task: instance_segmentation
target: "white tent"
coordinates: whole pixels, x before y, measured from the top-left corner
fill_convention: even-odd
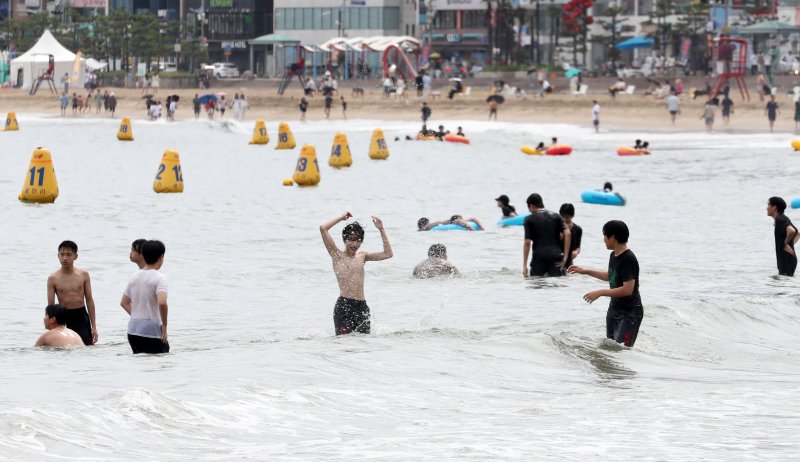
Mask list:
[[[85,68],[85,60],[81,59],[78,76],[73,75],[73,68],[76,55],[60,44],[47,29],[39,39],[36,44],[23,54],[11,61],[10,78],[15,86],[17,80],[21,79],[23,88],[30,88],[34,80],[41,74],[47,70],[50,55],[54,56],[54,78],[57,88],[61,91],[60,79],[66,72],[70,77],[70,87],[82,87]]]

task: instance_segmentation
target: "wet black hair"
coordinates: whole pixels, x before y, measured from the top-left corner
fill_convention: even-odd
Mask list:
[[[147,265],[152,265],[158,262],[158,261],[165,253],[165,246],[162,241],[156,240],[148,240],[142,244],[141,249],[141,253]]]
[[[786,202],[780,197],[776,196],[772,196],[774,197],[770,197],[768,201],[769,205],[775,206],[780,214],[783,214],[787,206]]]
[[[66,324],[66,308],[59,304],[52,304],[47,306],[45,310],[46,314],[49,318],[55,318],[57,324],[62,325]]]
[[[363,228],[358,222],[354,222],[345,226],[342,232],[342,236],[344,241],[352,240],[357,241],[363,241],[365,233]]]
[[[604,236],[609,237],[614,237],[618,243],[623,244],[627,243],[629,236],[629,231],[627,225],[623,221],[619,220],[611,220],[604,225],[602,231]]]
[[[575,215],[575,209],[572,203],[565,203],[561,205],[559,212],[560,215],[566,215],[572,217],[576,216]]]
[[[148,240],[144,239],[137,239],[132,242],[131,246],[132,250],[136,251],[136,252],[141,254],[141,251],[142,245]]]
[[[447,251],[445,245],[438,243],[430,246],[428,253],[428,258],[441,258],[445,256]]]
[[[532,205],[538,208],[544,208],[543,200],[541,196],[537,193],[534,193],[529,195],[526,201],[527,205]]]
[[[79,252],[78,251],[78,247],[76,243],[70,240],[65,240],[59,244],[58,249],[59,251],[65,248],[71,250],[75,253]]]
[[[642,144],[642,148],[646,148],[645,149],[649,147],[649,142],[645,141]]]
[[[418,229],[418,230],[422,230],[429,222],[429,219],[428,219],[424,217],[422,218],[420,218],[417,223]]]
[[[608,182],[605,182],[603,188],[604,190],[613,191],[613,187],[612,183]]]
[[[450,221],[452,223],[458,219],[462,219],[464,218],[460,215],[456,215],[458,214],[451,216]]]

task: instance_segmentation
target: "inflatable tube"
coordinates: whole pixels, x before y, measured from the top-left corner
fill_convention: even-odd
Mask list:
[[[556,144],[549,147],[545,150],[546,155],[567,155],[571,154],[572,150],[571,146],[567,145],[560,144]]]
[[[530,146],[525,145],[520,148],[521,152],[526,154],[529,155],[543,155],[544,151],[537,150],[534,148]]]
[[[470,140],[467,138],[462,136],[450,134],[448,134],[443,137],[444,141],[460,143],[466,144],[470,144]]]
[[[581,199],[583,202],[595,204],[621,206],[625,205],[625,200],[614,193],[595,190],[586,190],[581,193]]]
[[[436,136],[430,135],[421,135],[417,134],[415,138],[417,140],[424,141],[437,140]]]
[[[796,151],[800,151],[800,139],[793,139],[791,142],[791,144],[792,148]]]
[[[501,219],[497,224],[504,227],[511,226],[523,226],[525,218],[530,214],[525,212],[525,214],[519,215],[512,217]]]
[[[796,209],[796,208],[800,208],[800,198],[793,198],[791,202],[791,208]]]
[[[637,149],[624,146],[626,147],[619,147],[617,150],[617,154],[620,156],[630,156],[649,155],[651,152],[647,149]]]
[[[439,231],[456,230],[467,231],[467,229],[462,226],[455,224],[449,223],[451,224],[441,224],[433,227],[428,231]],[[471,221],[467,223],[475,230],[479,229],[477,223]]]

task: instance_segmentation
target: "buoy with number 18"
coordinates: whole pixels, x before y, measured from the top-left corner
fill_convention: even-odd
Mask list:
[[[59,195],[58,185],[54,170],[50,151],[44,148],[38,147],[33,152],[28,168],[28,172],[21,192],[18,197],[19,200],[25,202],[48,203],[53,203]]]
[[[294,149],[296,145],[295,139],[290,129],[288,124],[286,122],[282,122],[279,124],[278,135],[278,141],[275,149]]]
[[[380,160],[389,158],[389,151],[382,130],[378,128],[373,131],[372,137],[369,150],[369,157],[372,159]]]
[[[153,190],[157,193],[182,193],[184,190],[184,185],[179,155],[174,149],[168,149],[164,151],[153,185]]]
[[[125,141],[133,141],[134,139],[132,133],[132,127],[130,119],[128,117],[124,117],[121,122],[118,131],[117,136],[118,140]]]
[[[314,145],[307,144],[302,147],[293,176],[292,180],[300,186],[312,186],[317,185],[320,181],[320,173]]]

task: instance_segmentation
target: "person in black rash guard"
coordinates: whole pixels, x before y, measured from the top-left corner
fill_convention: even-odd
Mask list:
[[[606,317],[606,337],[622,344],[627,347],[633,347],[643,318],[643,307],[639,291],[639,268],[638,261],[633,253],[627,246],[629,231],[625,223],[618,220],[613,220],[606,223],[603,228],[604,241],[607,249],[612,250],[609,258],[608,271],[587,269],[574,265],[568,268],[569,273],[585,274],[609,282],[609,289],[602,289],[589,292],[583,296],[584,300],[590,304],[603,295],[611,298]]]
[[[517,214],[514,207],[509,205],[510,201],[509,197],[506,195],[502,195],[495,199],[499,208],[501,208],[503,218],[508,218],[512,217],[517,216]]]
[[[559,214],[565,222],[570,231],[571,238],[567,262],[563,269],[565,271],[573,264],[573,260],[579,255],[581,250],[582,228],[573,222],[573,218],[575,214],[575,209],[572,203],[565,203],[560,207]]]
[[[344,250],[338,248],[329,233],[330,229],[340,222],[352,217],[348,211],[343,214],[321,225],[320,230],[323,242],[331,258],[340,293],[334,308],[334,317],[335,335],[341,335],[356,332],[369,334],[371,329],[370,311],[364,297],[364,266],[367,261],[378,261],[388,259],[393,256],[392,250],[381,220],[376,217],[372,217],[373,224],[380,232],[383,244],[383,251],[378,253],[358,252],[364,238],[364,230],[357,222],[348,224],[342,231]]]
[[[786,206],[785,202],[781,197],[774,196],[769,198],[767,208],[767,214],[775,220],[775,228],[774,232],[777,267],[780,275],[793,276],[797,265],[797,260],[794,245],[800,237],[796,228],[788,217],[784,213]]]
[[[527,199],[528,210],[532,213],[524,219],[523,273],[523,277],[534,276],[563,276],[562,270],[567,261],[571,236],[570,232],[563,219],[557,214],[544,209],[543,201],[539,194],[533,193]],[[528,263],[531,247],[534,253],[530,262],[530,274],[528,268]]]

